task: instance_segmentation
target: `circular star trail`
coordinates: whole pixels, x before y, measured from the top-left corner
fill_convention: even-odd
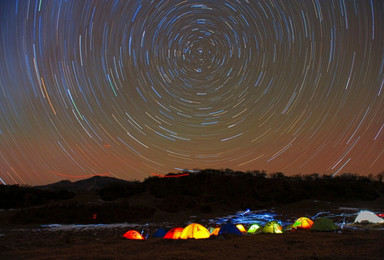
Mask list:
[[[317,173],[334,175],[349,172],[361,174],[379,173],[384,170],[384,42],[382,26],[384,22],[384,3],[378,0],[364,1],[255,1],[251,0],[213,1],[79,1],[13,0],[0,2],[0,182],[5,183],[40,184],[95,175],[108,175],[125,179],[144,179],[152,173],[163,174],[184,169],[229,168],[236,170],[266,170],[270,172],[283,172],[288,175]]]

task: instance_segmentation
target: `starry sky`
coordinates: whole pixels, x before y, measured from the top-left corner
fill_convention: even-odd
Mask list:
[[[384,0],[267,0],[142,0],[93,0],[0,0],[0,183],[38,185],[67,179],[74,180],[100,174],[130,180],[142,180],[153,173],[162,174],[188,169],[202,169],[265,170],[269,173],[280,171],[287,175],[316,173],[333,175],[349,172],[363,175],[381,173],[384,166]]]

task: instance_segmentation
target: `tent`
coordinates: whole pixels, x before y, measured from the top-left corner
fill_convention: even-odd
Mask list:
[[[210,237],[210,233],[207,228],[206,228],[200,224],[194,223],[191,224],[184,228],[180,237],[182,239],[186,239],[190,238],[199,239],[209,238]]]
[[[313,224],[313,221],[310,219],[305,217],[301,217],[297,219],[292,226],[293,229],[310,229]]]
[[[360,223],[364,222],[369,223],[384,223],[384,219],[378,216],[372,212],[370,211],[360,211],[360,212],[356,218],[354,222],[356,223]]]
[[[158,238],[163,238],[167,232],[168,231],[162,228],[160,228],[151,236]]]
[[[246,233],[247,232],[245,228],[242,224],[237,224],[236,226],[242,233]]]
[[[333,221],[328,218],[324,217],[320,217],[316,219],[315,219],[311,228],[309,229],[312,231],[324,231],[326,232],[335,231],[339,228],[338,227]]]
[[[183,228],[181,227],[176,227],[171,229],[164,235],[164,237],[162,238],[167,239],[179,239],[181,235],[182,231],[183,233]]]
[[[122,236],[128,239],[137,240],[142,240],[146,239],[137,231],[135,230],[130,230],[128,231]]]
[[[262,231],[262,228],[259,224],[255,223],[256,224],[252,224],[248,230],[247,232],[253,234],[258,233]]]
[[[229,222],[224,224],[220,227],[219,235],[224,234],[231,234],[242,235],[241,231],[236,227],[236,225]]]
[[[270,221],[264,226],[262,232],[265,233],[273,233],[278,234],[283,233],[283,228],[281,224],[279,222],[275,221]]]
[[[219,232],[220,228],[221,227],[217,227],[215,228],[210,228],[210,232],[211,236],[213,235],[217,236]]]

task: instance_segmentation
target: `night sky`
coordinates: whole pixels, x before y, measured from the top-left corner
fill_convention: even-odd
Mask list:
[[[256,0],[169,1],[129,0],[124,1],[42,0],[0,0],[0,183],[36,185],[55,182],[65,179],[75,180],[99,174],[130,180],[142,180],[153,173],[162,174],[188,169],[205,168],[242,170],[265,170],[270,173],[280,171],[287,175],[316,173],[337,175],[347,171],[363,175],[381,173],[384,168],[384,1],[378,0],[303,0],[260,1]]]

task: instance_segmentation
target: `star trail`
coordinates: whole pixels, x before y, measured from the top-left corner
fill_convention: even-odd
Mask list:
[[[118,178],[141,180],[153,174],[164,174],[182,169],[229,168],[236,170],[265,170],[269,172],[282,172],[288,175],[317,173],[334,175],[349,172],[363,175],[381,173],[384,168],[384,2],[379,0],[302,0],[259,1],[255,0],[158,0],[96,1],[54,0],[2,0],[0,7],[0,182],[8,184],[44,184],[66,179],[96,175],[110,175]]]

